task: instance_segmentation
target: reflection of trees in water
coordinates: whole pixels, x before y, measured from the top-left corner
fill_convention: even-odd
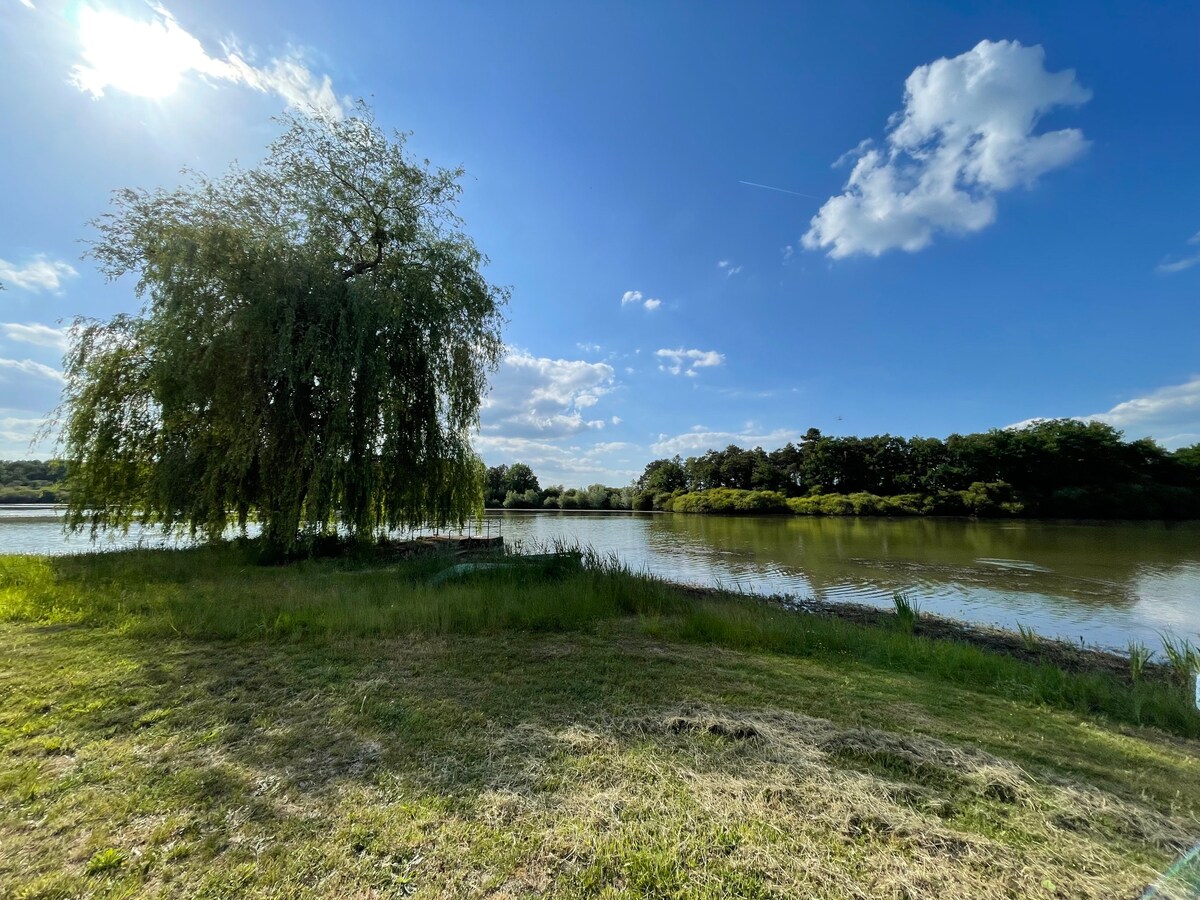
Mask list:
[[[979,521],[944,519],[765,518],[668,515],[654,518],[649,531],[670,533],[676,546],[698,545],[698,552],[735,553],[740,560],[774,571],[787,570],[803,574],[819,595],[831,589],[840,593],[847,583],[869,582],[887,591],[925,586],[934,591],[952,586],[1003,593],[1039,594],[1055,605],[1062,601],[1128,607],[1146,596],[1148,579],[1195,577],[1200,559],[1200,526],[1196,523],[1065,523],[1026,521]]]

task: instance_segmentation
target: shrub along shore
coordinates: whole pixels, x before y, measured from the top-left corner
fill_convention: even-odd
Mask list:
[[[786,610],[770,602],[685,589],[626,571],[611,558],[501,559],[473,569],[445,556],[348,556],[275,567],[254,566],[252,551],[231,546],[181,551],[139,551],[49,558],[0,556],[0,738],[0,880],[15,896],[270,895],[719,896],[1132,897],[1200,834],[1200,714],[1172,668],[1061,650],[1026,634],[987,644],[898,602],[896,613],[833,615],[829,609]]]

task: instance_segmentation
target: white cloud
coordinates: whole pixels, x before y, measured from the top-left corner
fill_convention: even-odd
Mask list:
[[[696,426],[688,432],[673,436],[660,434],[657,441],[650,446],[655,456],[696,455],[711,449],[723,449],[731,444],[745,448],[762,447],[767,450],[774,450],[790,442],[797,442],[800,438],[800,433],[787,429],[778,429],[765,432],[751,425],[739,432],[705,430],[703,426]]]
[[[656,356],[662,361],[659,366],[660,370],[675,375],[696,376],[696,369],[722,365],[725,359],[724,355],[715,351],[704,351],[697,349],[679,349],[660,349],[656,351]]]
[[[67,263],[59,260],[51,260],[44,254],[39,254],[21,265],[0,259],[0,284],[9,285],[36,292],[43,291],[59,291],[64,279],[78,276],[75,269]]]
[[[488,464],[523,462],[531,467],[543,487],[555,484],[563,484],[568,487],[583,487],[593,483],[603,483],[609,486],[620,486],[630,483],[641,471],[629,458],[629,452],[639,450],[635,445],[623,442],[599,442],[589,447],[574,445],[564,446],[550,441],[522,438],[481,436],[475,440],[475,446]]]
[[[35,9],[35,6],[32,0],[18,0],[22,5],[31,10]]]
[[[0,458],[7,459],[30,458],[45,458],[53,454],[53,441],[34,442],[43,423],[42,419],[19,414],[13,416],[14,410],[0,409]]]
[[[14,372],[37,377],[61,383],[65,380],[62,373],[58,370],[38,362],[28,359],[19,360],[4,358],[0,358],[0,381],[4,378],[5,372]]]
[[[1187,256],[1171,261],[1165,261],[1155,268],[1157,272],[1167,274],[1173,273],[1185,270],[1200,263],[1200,249]],[[1190,238],[1187,243],[1194,246],[1200,245],[1200,233],[1198,233]]]
[[[63,379],[62,373],[53,368],[31,360],[0,358],[0,397],[5,405],[0,408],[0,458],[43,458],[53,453],[53,436],[31,447],[31,443],[41,428],[45,417],[59,402]]]
[[[1091,94],[1076,81],[1074,70],[1050,73],[1044,66],[1044,50],[1039,46],[1026,47],[1015,41],[983,41],[966,53],[916,68],[905,82],[905,108],[891,117],[885,150],[863,143],[847,156],[856,161],[842,194],[829,198],[817,213],[802,240],[804,248],[825,250],[832,259],[861,253],[876,256],[895,248],[913,252],[928,246],[937,232],[962,234],[981,230],[996,218],[996,194],[1021,185],[1031,186],[1040,175],[1073,162],[1089,145],[1079,129],[1071,128],[1034,134],[1040,116],[1058,107],[1081,105]]]
[[[487,436],[556,438],[604,429],[605,421],[601,418],[585,418],[584,411],[594,406],[613,389],[616,374],[608,363],[592,363],[581,360],[539,358],[522,351],[513,350],[507,354],[492,381],[491,390],[481,409],[481,432]]]
[[[743,270],[743,266],[739,265],[735,266],[728,260],[722,260],[717,263],[718,268],[724,270],[727,277],[735,275],[739,273]]]
[[[641,305],[648,311],[652,311],[658,308],[661,304],[662,300],[654,298],[644,298],[642,291],[627,291],[622,295],[621,302],[622,307],[629,305]]]
[[[68,329],[58,328],[36,323],[23,324],[13,323],[0,323],[0,332],[9,340],[50,348],[61,351],[66,349]]]
[[[1107,411],[1072,417],[1082,421],[1101,421],[1123,431],[1128,439],[1151,437],[1170,449],[1193,444],[1200,438],[1200,375],[1182,384],[1163,387],[1142,396],[1117,404]],[[1036,418],[1016,423],[1009,428],[1023,428],[1043,420]]]
[[[346,103],[335,94],[330,77],[314,75],[297,52],[270,60],[265,66],[257,67],[236,51],[223,47],[223,56],[211,56],[196,37],[183,28],[162,5],[152,5],[150,20],[130,18],[112,10],[102,10],[85,5],[79,9],[78,20],[82,62],[72,69],[71,84],[99,99],[109,88],[146,98],[163,98],[176,91],[185,76],[193,73],[209,80],[243,85],[260,92],[272,93],[302,111],[337,119],[345,114]]]
[[[787,245],[781,249],[782,258],[785,263],[793,257],[795,252],[795,247],[792,245]]]
[[[1200,431],[1200,376],[1183,384],[1163,387],[1144,396],[1119,403],[1107,411],[1093,414],[1082,418],[1102,421],[1125,431],[1132,437],[1151,435],[1165,439],[1182,431]]]
[[[610,420],[612,425],[616,426],[620,425],[623,421],[621,417],[613,415]]]

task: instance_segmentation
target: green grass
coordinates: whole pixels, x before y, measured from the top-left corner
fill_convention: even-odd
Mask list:
[[[430,584],[446,560],[422,559],[388,566],[332,560],[265,569],[229,548],[54,558],[0,557],[0,894],[16,897],[253,896],[876,897],[1130,897],[1200,833],[1200,722],[1179,685],[1077,675],[918,635],[787,612],[744,598],[698,598],[591,557],[579,571],[534,566],[484,572],[462,581]]]

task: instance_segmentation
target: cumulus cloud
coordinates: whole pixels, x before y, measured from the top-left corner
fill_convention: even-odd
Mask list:
[[[117,12],[85,5],[79,9],[78,22],[82,61],[72,69],[71,84],[99,99],[110,89],[149,98],[163,98],[176,90],[184,77],[193,73],[210,81],[243,85],[259,92],[275,94],[288,105],[316,115],[339,119],[345,114],[346,102],[335,94],[330,77],[314,75],[297,52],[269,60],[265,66],[256,66],[234,49],[222,48],[221,55],[211,56],[198,39],[180,25],[173,15],[160,5],[152,5],[150,20],[131,18]]]
[[[661,304],[662,300],[654,298],[645,298],[642,291],[625,291],[621,299],[621,306],[624,307],[628,305],[641,305],[648,311],[652,311],[658,308]]]
[[[1180,272],[1200,263],[1200,232],[1188,239],[1188,244],[1198,248],[1185,257],[1165,261],[1156,267],[1157,272],[1165,274]]]
[[[68,329],[58,328],[36,323],[23,324],[13,323],[0,323],[0,333],[9,340],[50,348],[61,351],[66,350]]]
[[[1134,439],[1151,437],[1171,449],[1196,443],[1200,438],[1200,375],[1182,384],[1166,386],[1139,397],[1119,403],[1106,411],[1071,417],[1083,421],[1097,421],[1104,422],[1125,432],[1127,438]],[[1043,420],[1036,418],[1016,423],[1009,428],[1023,428]]]
[[[916,251],[927,247],[938,232],[965,234],[986,228],[996,217],[996,194],[1021,185],[1031,186],[1040,175],[1071,163],[1089,146],[1079,128],[1034,133],[1041,116],[1054,109],[1084,104],[1092,95],[1077,82],[1074,71],[1047,72],[1041,46],[1025,47],[1016,41],[983,41],[966,53],[918,67],[905,81],[904,108],[890,117],[885,148],[862,143],[838,162],[855,161],[843,193],[828,199],[816,214],[801,241],[806,249],[826,251],[833,259],[861,253],[876,256],[893,249]]]
[[[524,351],[513,350],[507,354],[492,381],[491,390],[481,409],[481,433],[487,436],[556,438],[604,429],[604,418],[590,417],[584,414],[614,388],[615,372],[608,363],[535,357]]]
[[[1107,411],[1084,416],[1085,419],[1102,421],[1125,431],[1132,437],[1153,436],[1165,442],[1183,432],[1200,431],[1200,376],[1182,384],[1163,387],[1144,396],[1119,403]]]
[[[696,455],[711,449],[722,449],[732,444],[745,448],[761,447],[772,450],[800,439],[800,433],[787,429],[778,429],[767,431],[754,427],[753,423],[748,423],[747,427],[738,432],[710,430],[698,425],[686,433],[673,436],[660,434],[657,441],[650,446],[655,456]]]
[[[569,487],[582,487],[597,482],[612,486],[626,485],[641,472],[631,455],[639,449],[635,445],[624,442],[598,442],[588,447],[575,444],[566,445],[544,440],[483,435],[476,439],[475,446],[488,464],[523,462],[532,468],[543,487],[555,484],[563,484]]]
[[[661,361],[659,365],[660,371],[668,372],[673,375],[684,375],[692,377],[698,374],[696,370],[700,368],[713,367],[721,365],[725,359],[724,355],[715,351],[704,351],[697,349],[660,349],[656,351],[656,355]]]
[[[66,262],[50,259],[46,254],[38,254],[23,264],[19,264],[0,259],[0,284],[16,287],[35,292],[46,291],[59,291],[64,279],[78,276],[76,270]]]

